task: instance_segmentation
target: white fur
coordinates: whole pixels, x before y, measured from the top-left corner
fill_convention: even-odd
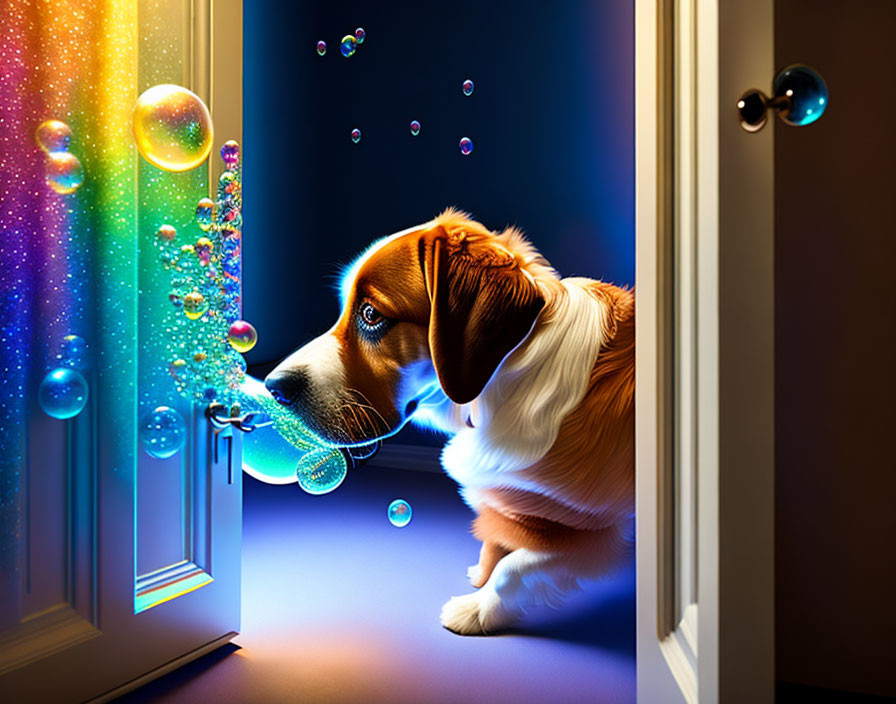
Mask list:
[[[417,412],[423,422],[455,434],[442,451],[442,467],[463,487],[466,500],[475,507],[475,489],[498,485],[546,493],[546,487],[525,480],[515,473],[530,466],[544,456],[554,444],[563,420],[582,400],[588,388],[591,371],[604,340],[609,312],[605,304],[585,291],[588,279],[563,279],[563,291],[541,315],[529,337],[505,359],[479,397],[462,407],[452,403],[444,397],[422,405]]]

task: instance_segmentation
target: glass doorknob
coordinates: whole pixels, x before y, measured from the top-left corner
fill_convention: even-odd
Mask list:
[[[757,132],[766,124],[768,110],[773,109],[785,124],[796,127],[808,125],[821,117],[828,105],[828,90],[824,79],[811,67],[800,64],[794,64],[783,69],[775,77],[773,83],[773,97],[769,98],[757,89],[752,89],[744,93],[736,103],[742,128],[749,132]]]

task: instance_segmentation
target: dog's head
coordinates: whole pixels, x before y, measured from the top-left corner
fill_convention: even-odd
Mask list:
[[[449,210],[431,223],[392,236],[375,244],[347,270],[342,287],[342,314],[333,327],[286,358],[264,381],[278,402],[292,410],[325,441],[338,445],[364,444],[389,435],[401,428],[420,402],[440,388],[451,401],[463,405],[478,396],[504,358],[528,335],[545,301],[527,266],[541,266],[541,260],[514,230],[498,236],[459,213]]]

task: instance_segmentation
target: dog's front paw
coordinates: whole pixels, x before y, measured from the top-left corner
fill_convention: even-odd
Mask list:
[[[497,594],[487,589],[483,589],[475,593],[451,598],[442,608],[440,620],[443,626],[452,632],[462,635],[484,635],[509,625],[513,620],[502,606],[501,601]]]

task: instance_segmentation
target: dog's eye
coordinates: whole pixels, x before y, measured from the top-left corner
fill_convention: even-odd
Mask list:
[[[360,311],[360,316],[363,323],[371,327],[377,327],[385,318],[381,313],[369,303],[366,302],[362,304]]]

